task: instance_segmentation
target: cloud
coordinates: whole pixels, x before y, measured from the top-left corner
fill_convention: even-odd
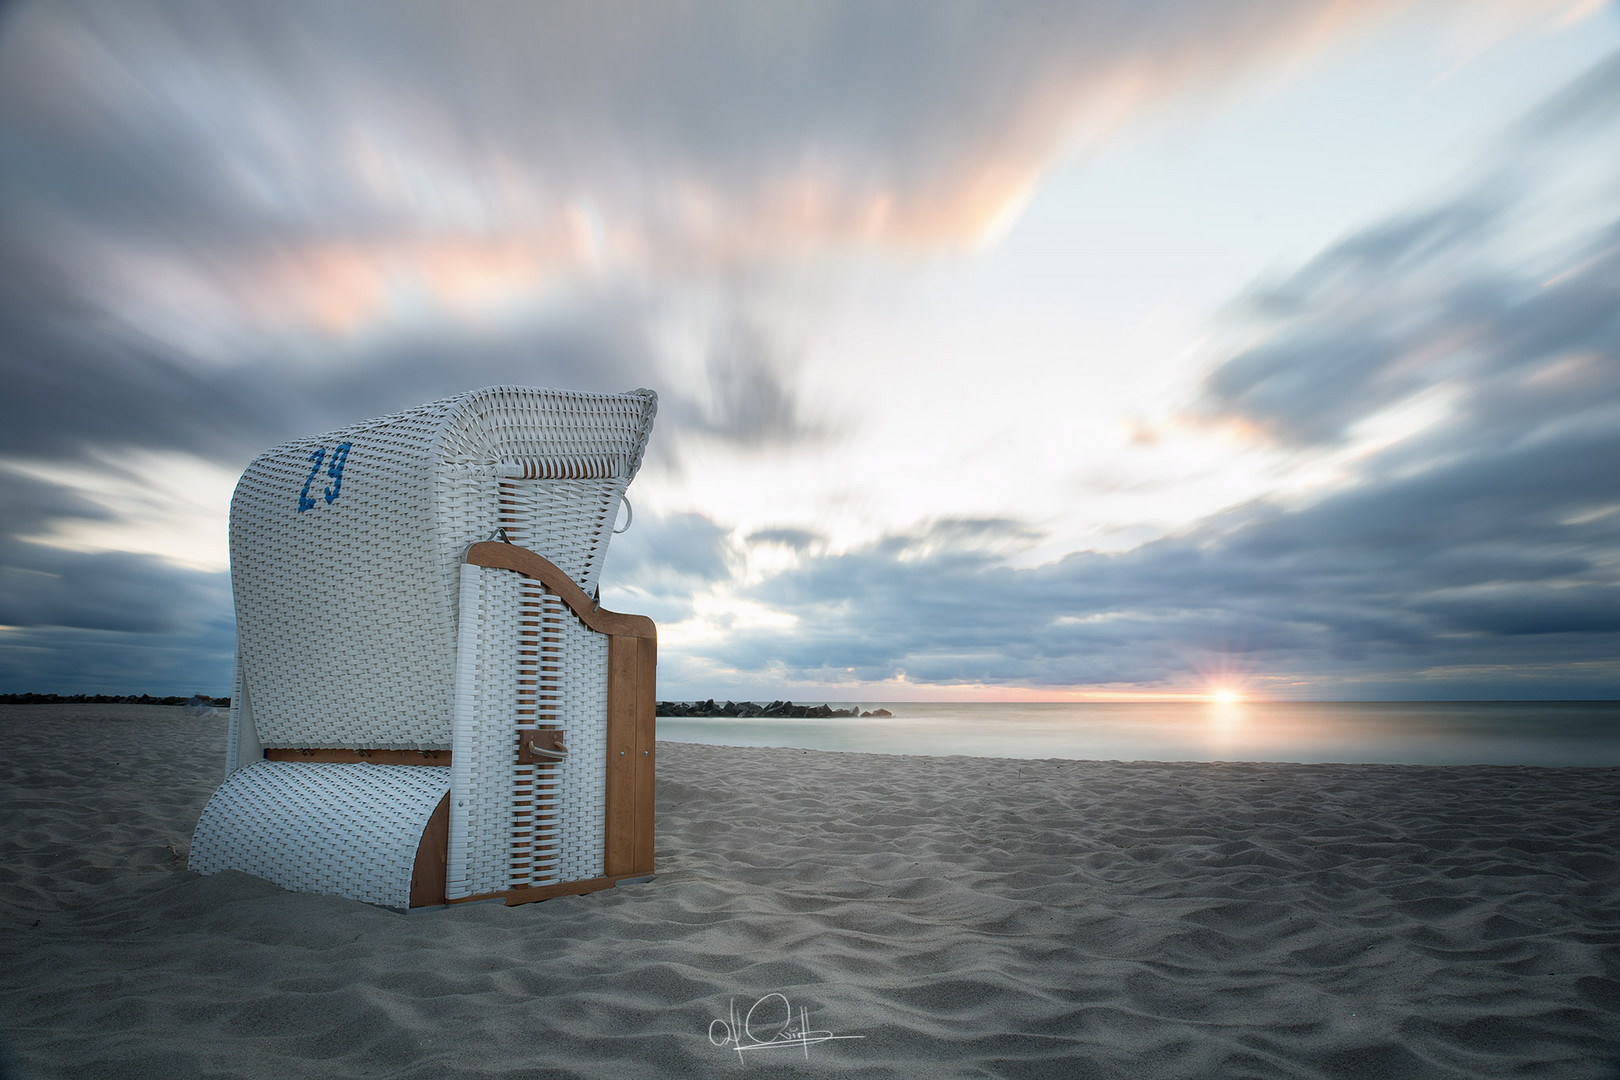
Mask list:
[[[1495,234],[1485,229],[1452,239],[1443,265],[1403,265],[1399,255],[1370,261],[1336,289],[1315,288],[1316,264],[1279,288],[1291,296],[1269,339],[1219,364],[1204,381],[1202,407],[1210,415],[1241,418],[1293,447],[1329,446],[1349,441],[1357,423],[1439,389],[1447,394],[1455,414],[1441,438],[1485,445],[1502,438],[1529,438],[1548,427],[1604,416],[1614,408],[1620,383],[1613,360],[1620,351],[1620,325],[1611,303],[1620,274],[1620,220],[1556,260],[1568,269],[1548,273],[1528,257],[1526,271],[1491,269],[1485,251]],[[1421,445],[1428,454],[1444,450],[1432,440]]]
[[[819,543],[825,543],[825,537],[812,530],[794,527],[774,527],[751,532],[746,538],[747,542],[754,545],[779,545],[796,552],[802,552]]]
[[[143,0],[117,5],[41,0],[8,8],[0,33],[0,262],[11,285],[0,310],[6,345],[0,377],[52,421],[11,435],[46,454],[91,440],[240,455],[276,440],[513,375],[619,390],[658,378],[606,379],[629,343],[579,342],[581,325],[620,327],[645,338],[650,316],[636,295],[659,283],[853,246],[910,249],[969,245],[1008,215],[1058,152],[1158,103],[1242,78],[1255,67],[1308,54],[1396,3],[1302,5],[1265,0],[1222,6],[1165,2],[1133,6],[1054,3],[1011,11],[979,5],[827,4],[792,9],[726,2],[663,5],[635,11],[487,2],[447,8],[286,3],[256,10]],[[675,423],[751,445],[825,433],[793,392],[794,357],[745,320],[718,332],[707,363],[710,392],[668,412]],[[291,426],[260,413],[292,383],[309,404]],[[558,335],[549,302],[563,304],[563,360],[545,357]],[[97,418],[91,434],[64,420],[72,411]],[[158,436],[171,414],[190,418]]]
[[[714,331],[707,342],[701,391],[684,390],[678,381],[661,406],[661,417],[669,422],[665,433],[677,443],[671,452],[679,456],[682,444],[695,436],[754,449],[825,440],[836,434],[836,427],[816,417],[791,382],[791,374],[798,366],[797,357],[784,347],[779,337],[754,320],[735,316]]]
[[[729,531],[700,513],[682,513],[663,517],[640,515],[626,533],[613,542],[612,553],[616,576],[632,586],[647,587],[651,581],[675,578],[691,583],[712,583],[727,577],[731,553]]]
[[[1199,409],[1206,416],[1241,419],[1288,447],[1304,451],[1351,443],[1367,419],[1429,398],[1445,401],[1445,422],[1385,462],[1403,468],[1422,468],[1422,461],[1512,442],[1530,443],[1563,428],[1612,424],[1620,402],[1620,321],[1613,301],[1620,284],[1620,209],[1610,195],[1620,175],[1620,159],[1611,151],[1620,128],[1620,55],[1600,62],[1508,127],[1472,178],[1455,194],[1353,233],[1290,275],[1255,286],[1235,307],[1259,342],[1216,363],[1204,381]]]
[[[1248,423],[1304,464],[1357,447],[1339,484],[1285,504],[1259,500],[1203,519],[1181,533],[1120,553],[1077,552],[1040,567],[1017,567],[984,537],[1035,535],[1028,523],[967,523],[889,536],[852,552],[805,552],[794,566],[747,589],[746,599],[798,617],[792,629],[758,631],[723,642],[715,661],[737,671],[781,670],[789,679],[832,682],[898,679],[960,685],[1189,689],[1211,668],[1242,673],[1258,691],[1319,696],[1613,696],[1620,692],[1620,571],[1620,311],[1620,219],[1611,203],[1597,230],[1551,233],[1540,247],[1515,246],[1541,210],[1531,185],[1504,182],[1505,170],[1429,207],[1396,216],[1351,235],[1288,277],[1255,289],[1242,308],[1264,327],[1260,342],[1215,364],[1200,388],[1198,407],[1210,419]],[[1511,157],[1537,125],[1601,142],[1620,113],[1620,87],[1607,64],[1513,131],[1502,152]],[[1377,434],[1370,427],[1402,412],[1419,420]]]
[[[616,374],[650,366],[644,283],[851,244],[882,247],[968,244],[1006,214],[1057,152],[1155,104],[1241,80],[1258,67],[1307,56],[1399,4],[1190,3],[1033,5],[1012,12],[991,6],[832,3],[797,9],[730,3],[663,5],[635,12],[487,2],[451,8],[331,5],[298,0],[260,9],[146,0],[108,5],[47,0],[9,7],[0,30],[0,264],[10,285],[0,309],[5,384],[52,420],[11,435],[49,454],[88,440],[240,454],[275,440],[514,374],[616,389],[658,380]],[[752,442],[769,433],[821,430],[792,394],[793,357],[748,324],[722,330],[710,352],[710,395],[695,395],[690,422]],[[260,413],[291,384],[308,403],[291,425]],[[95,434],[63,421],[77,406]],[[190,418],[158,436],[170,414]]]
[[[74,553],[13,539],[59,521],[107,522],[105,508],[58,486],[0,469],[0,506],[5,506],[5,531],[0,537],[0,686],[16,691],[35,689],[63,692],[169,693],[172,686],[187,685],[213,693],[229,693],[234,637],[227,575],[184,569],[150,557],[123,553]]]
[[[678,623],[693,615],[693,596],[729,578],[737,559],[728,530],[702,514],[682,513],[664,516],[639,513],[626,533],[614,538],[609,550],[603,602],[611,608],[645,614],[661,623]]]
[[[1076,553],[1046,566],[1016,569],[971,542],[941,543],[938,536],[893,536],[853,552],[815,556],[745,592],[745,598],[798,616],[792,630],[750,632],[710,650],[714,660],[742,672],[778,667],[793,679],[885,680],[903,673],[913,681],[1063,688],[1103,684],[1134,690],[1197,689],[1201,666],[1247,672],[1257,690],[1306,684],[1314,694],[1361,696],[1367,686],[1423,698],[1468,692],[1467,682],[1424,674],[1467,667],[1474,678],[1534,695],[1574,691],[1606,696],[1620,690],[1620,624],[1613,615],[1619,585],[1607,556],[1620,540],[1620,486],[1609,463],[1620,458],[1620,433],[1563,435],[1527,452],[1515,448],[1341,493],[1295,511],[1259,504],[1233,510],[1189,532],[1122,553]],[[1613,512],[1581,521],[1571,515],[1595,499],[1607,501]],[[1537,665],[1537,681],[1519,679],[1520,664]],[[1554,645],[1526,647],[1531,636],[1558,639]]]
[[[164,634],[53,628],[0,629],[0,684],[10,692],[149,694],[156,696],[197,692],[219,697],[231,693],[235,635],[229,623],[222,627],[212,620],[200,620],[183,629]]]
[[[298,327],[338,336],[427,307],[466,314],[624,268],[660,276],[852,245],[928,249],[972,244],[1010,219],[1051,161],[1071,147],[1105,140],[1125,121],[1174,100],[1207,99],[1269,65],[1300,61],[1407,3],[1202,3],[880,4],[837,2],[790,8],[734,2],[668,4],[634,10],[486,2],[454,6],[331,5],[298,0],[258,9],[144,0],[109,6],[60,0],[14,7],[0,37],[0,120],[10,132],[5,193],[14,219],[46,234],[98,300],[154,331],[177,319],[229,340],[232,324],[260,334]],[[1525,2],[1511,8],[1532,19],[1560,6]]]
[[[765,268],[858,250],[906,254],[970,248],[1010,221],[1051,161],[1154,109],[1219,95],[1262,69],[1315,55],[1405,2],[1049,3],[1011,9],[979,4],[667,4],[635,9],[488,2],[445,7],[290,2],[252,8],[194,2],[36,0],[0,11],[0,380],[13,407],[0,431],[0,460],[90,465],[132,451],[193,456],[225,469],[276,443],[491,382],[548,383],[608,391],[665,383],[660,322],[689,287],[744,297]],[[1600,428],[1612,357],[1602,303],[1613,266],[1601,247],[1573,254],[1555,288],[1533,295],[1527,280],[1480,273],[1451,288],[1417,275],[1455,264],[1513,208],[1487,203],[1363,236],[1296,280],[1272,344],[1210,378],[1208,411],[1243,416],[1302,447],[1343,439],[1367,413],[1458,378],[1488,440],[1510,427],[1509,406],[1539,401],[1541,421],[1520,440],[1573,438],[1580,415]],[[1132,612],[1107,583],[1007,569],[998,560],[1034,535],[1027,522],[942,524],[837,558],[800,546],[801,566],[758,585],[763,602],[792,593],[859,628],[855,585],[886,598],[861,639],[841,645],[814,623],[782,652],[811,667],[840,658],[942,679],[989,676],[980,635],[944,625],[973,596],[1006,627],[1018,671],[1051,686],[1064,674],[1151,681],[1175,658],[1148,597]],[[127,553],[65,552],[18,539],[107,514],[82,492],[0,470],[8,499],[0,538],[1,622],[0,679],[71,670],[72,635],[150,659],[147,671],[170,671],[181,647],[215,658],[230,612],[221,578]],[[837,434],[798,391],[798,354],[735,303],[691,380],[673,380],[656,455],[706,437],[753,450]],[[613,549],[637,591],[682,618],[695,591],[726,583],[737,558],[723,524],[673,516],[637,526],[664,551],[621,536]],[[1421,286],[1426,322],[1374,332],[1325,295],[1356,298],[1377,315],[1398,310],[1369,287],[1380,274]],[[1074,647],[1053,651],[1023,634],[1013,606],[984,584],[1009,585],[1040,612],[1065,595],[1082,605],[1052,630]],[[1537,122],[1547,134],[1597,124],[1607,84],[1598,76]],[[1415,361],[1448,340],[1442,332],[1475,334],[1485,357],[1455,376]],[[921,618],[954,635],[899,653],[883,643]],[[1177,626],[1196,637],[1237,618],[1212,600]],[[1158,570],[1196,584],[1197,549],[1163,549]],[[1314,331],[1342,351],[1317,376],[1299,371]],[[1242,609],[1246,640],[1272,641],[1261,614]],[[1069,571],[1130,565],[1075,555]],[[1526,2],[1512,7],[1534,19],[1564,5]],[[759,656],[770,635],[729,646]],[[1119,641],[1093,630],[1093,617],[1122,630]],[[1333,638],[1325,614],[1308,633]]]
[[[179,569],[149,556],[122,553],[78,553],[36,545],[7,544],[0,574],[0,626],[100,630],[137,634],[168,634],[182,632],[200,621],[231,627],[228,576],[222,572],[209,573]]]
[[[1508,139],[1524,147],[1565,138],[1583,139],[1617,124],[1613,103],[1620,98],[1620,55],[1615,55],[1597,64],[1521,118],[1507,133]]]
[[[25,535],[59,520],[108,521],[111,515],[106,508],[74,492],[53,484],[0,467],[0,504],[6,508],[5,531],[7,535]]]

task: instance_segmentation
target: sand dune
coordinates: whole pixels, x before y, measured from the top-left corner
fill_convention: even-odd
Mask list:
[[[709,1077],[735,1075],[1101,1077],[1612,1077],[1620,1034],[1620,770],[1085,762],[903,757],[659,744],[658,879],[596,895],[515,908],[486,904],[404,915],[340,899],[293,894],[235,872],[204,879],[183,869],[191,829],[222,768],[224,722],[161,706],[18,706],[1,708],[0,1027],[27,1077]],[[781,1040],[783,999],[800,1009],[827,1041]],[[749,1031],[768,1044],[739,1052],[726,1037],[759,1001]]]

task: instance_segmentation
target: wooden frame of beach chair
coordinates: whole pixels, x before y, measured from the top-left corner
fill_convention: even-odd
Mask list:
[[[298,891],[329,893],[402,909],[493,898],[519,903],[605,888],[652,872],[656,630],[650,619],[602,610],[591,597],[626,489],[640,464],[657,405],[650,390],[614,395],[495,386],[273,449],[252,463],[236,489],[231,512],[232,575],[239,627],[225,780],[204,809],[194,836],[189,864],[201,873],[238,869]]]

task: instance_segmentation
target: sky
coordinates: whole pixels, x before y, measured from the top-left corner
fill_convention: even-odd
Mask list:
[[[233,483],[263,448],[485,385],[658,390],[661,411],[632,498],[636,519],[606,557],[602,602],[659,621],[661,697],[820,701],[1177,699],[1225,691],[1272,699],[1620,698],[1620,4],[1562,0],[1221,0],[752,3],[280,3],[12,0],[0,21],[0,692],[229,693],[234,627],[226,537]]]

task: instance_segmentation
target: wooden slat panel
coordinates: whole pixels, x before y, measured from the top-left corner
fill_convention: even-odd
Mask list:
[[[635,872],[635,852],[636,742],[638,651],[636,638],[613,636],[609,640],[609,677],[607,701],[606,824],[604,842],[604,873],[611,875]]]
[[[446,904],[448,843],[449,798],[448,792],[435,809],[424,829],[413,868],[409,906],[413,908]]]
[[[635,692],[635,756],[633,872],[652,873],[654,868],[654,817],[656,742],[656,660],[657,646],[655,638],[636,638],[637,674]]]
[[[545,900],[559,896],[584,894],[613,887],[625,879],[635,879],[644,876],[635,874],[624,874],[592,879],[587,879],[544,886],[517,887],[499,892],[452,899],[446,902],[452,905],[501,898],[510,906]]]
[[[265,760],[323,763],[352,763],[367,762],[375,764],[449,766],[453,756],[450,750],[341,749],[321,748],[264,748],[263,755]]]

